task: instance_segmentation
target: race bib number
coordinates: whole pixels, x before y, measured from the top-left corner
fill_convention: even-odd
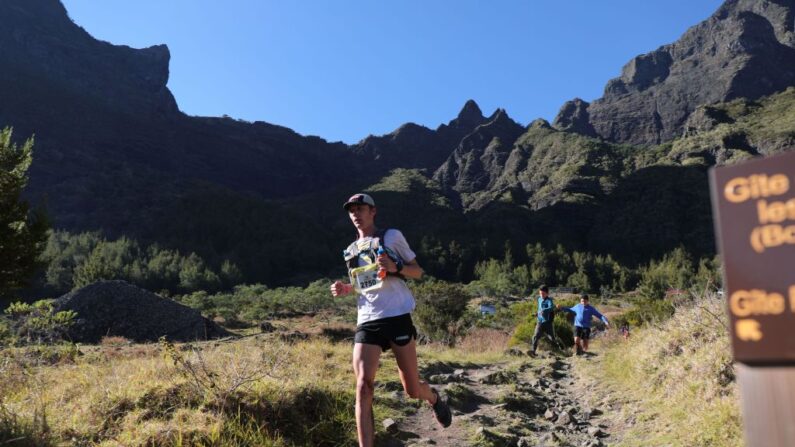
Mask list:
[[[355,290],[360,293],[364,293],[379,289],[383,285],[383,281],[378,276],[378,266],[375,264],[370,264],[365,266],[356,268],[350,271],[350,278]]]

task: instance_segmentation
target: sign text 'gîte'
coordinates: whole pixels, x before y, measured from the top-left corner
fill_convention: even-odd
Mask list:
[[[728,310],[731,322],[732,343],[736,360],[744,363],[795,364],[795,337],[791,336],[791,328],[795,326],[795,151],[780,155],[757,159],[736,165],[713,168],[710,172],[714,223],[722,262]]]

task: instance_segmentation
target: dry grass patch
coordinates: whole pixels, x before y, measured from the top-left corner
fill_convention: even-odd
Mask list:
[[[347,326],[322,324],[315,328],[328,328],[329,335],[285,344],[277,334],[260,334],[233,340],[183,344],[126,345],[126,340],[107,340],[101,345],[80,348],[84,352],[71,362],[33,364],[20,361],[24,356],[18,351],[7,351],[0,359],[0,371],[7,379],[0,386],[0,444],[19,432],[35,445],[98,445],[102,446],[187,445],[271,445],[349,445],[355,441],[354,401],[355,382],[351,369],[351,341],[332,342],[347,333]],[[418,346],[420,364],[485,364],[503,360],[507,335],[499,331],[479,329],[462,341],[459,348],[436,345]],[[393,353],[383,355],[378,377],[376,418],[400,417],[415,411],[423,403],[398,397],[393,392],[402,389]],[[3,433],[2,414],[9,415],[7,430]]]
[[[2,407],[21,421],[33,421],[45,414],[49,431],[60,441],[104,445],[222,445],[219,440],[251,439],[258,436],[258,442],[277,445],[282,437],[300,445],[312,445],[316,439],[330,438],[342,442],[354,432],[346,429],[345,421],[352,421],[353,389],[350,371],[350,350],[348,346],[320,340],[286,345],[274,337],[261,336],[226,342],[154,346],[98,346],[73,364],[61,364],[34,368],[19,366],[12,356],[3,357],[0,366],[16,381],[6,381],[0,386]]]
[[[614,406],[618,408],[614,417],[617,426],[625,425],[626,430],[619,445],[742,446],[738,394],[731,357],[724,300],[712,294],[677,308],[675,316],[663,323],[634,332],[628,341],[616,336],[599,342],[606,350],[603,362],[597,363],[602,369],[585,370],[599,384],[612,392]]]
[[[469,355],[487,353],[502,353],[507,347],[511,337],[510,333],[497,329],[479,328],[470,332],[460,341],[456,344],[456,350],[464,354]]]

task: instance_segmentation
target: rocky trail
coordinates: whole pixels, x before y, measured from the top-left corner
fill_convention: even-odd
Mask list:
[[[401,420],[375,421],[386,429],[387,434],[377,439],[377,445],[390,447],[435,445],[444,446],[558,446],[595,447],[611,444],[611,430],[610,421],[605,414],[610,408],[609,401],[597,393],[593,383],[575,371],[595,360],[594,354],[575,358],[549,353],[542,353],[535,359],[518,350],[511,350],[515,360],[489,365],[454,365],[438,363],[426,366],[421,372],[437,389],[444,390],[453,413],[453,424],[444,430],[436,422],[428,405],[415,405],[411,399],[406,399],[401,390],[390,391],[390,397],[414,407]]]

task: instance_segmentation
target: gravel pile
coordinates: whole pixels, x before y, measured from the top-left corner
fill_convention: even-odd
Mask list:
[[[97,343],[105,336],[120,336],[136,342],[153,342],[163,336],[172,341],[190,341],[211,339],[232,335],[224,329],[201,315],[198,311],[152,293],[123,281],[100,281],[65,295],[57,299],[56,306],[59,310],[74,310],[77,314],[77,323],[68,331],[72,341],[86,343]]]

